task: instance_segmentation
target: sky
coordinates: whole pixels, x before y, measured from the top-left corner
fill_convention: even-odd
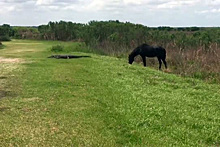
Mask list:
[[[87,23],[92,20],[102,21],[111,20],[118,20],[124,22],[129,22],[137,24],[142,24],[146,26],[153,27],[163,26],[180,27],[194,26],[207,27],[220,27],[220,0],[0,0],[0,25],[5,24],[9,24],[12,26],[36,26],[46,24],[50,21],[61,21],[59,20],[70,21],[80,23]]]

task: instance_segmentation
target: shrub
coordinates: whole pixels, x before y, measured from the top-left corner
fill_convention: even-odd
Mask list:
[[[4,46],[0,41],[0,49],[3,49],[4,47]]]
[[[8,36],[0,36],[0,41],[11,41],[10,37]]]
[[[64,50],[64,46],[60,45],[54,45],[56,46],[52,46],[51,51],[54,52],[62,52]]]

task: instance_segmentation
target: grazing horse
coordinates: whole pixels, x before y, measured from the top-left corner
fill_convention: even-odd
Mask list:
[[[159,62],[159,70],[161,70],[161,66],[162,62],[162,60],[164,64],[166,69],[167,69],[166,56],[166,50],[163,48],[159,46],[152,46],[145,44],[143,44],[139,46],[132,51],[129,56],[129,64],[132,64],[134,60],[134,57],[138,55],[140,55],[142,58],[144,66],[146,67],[146,57],[157,57],[157,58]]]

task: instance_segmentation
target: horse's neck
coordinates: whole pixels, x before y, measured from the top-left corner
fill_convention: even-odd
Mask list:
[[[137,50],[133,51],[132,56],[134,57],[140,54],[140,50],[139,49],[135,49]]]
[[[134,53],[130,55],[132,56],[130,57],[134,57],[133,58],[137,56],[138,55],[140,54]]]

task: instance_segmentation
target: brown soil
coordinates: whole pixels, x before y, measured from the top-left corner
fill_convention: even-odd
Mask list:
[[[19,63],[23,62],[23,60],[18,58],[6,58],[0,57],[0,63]]]

